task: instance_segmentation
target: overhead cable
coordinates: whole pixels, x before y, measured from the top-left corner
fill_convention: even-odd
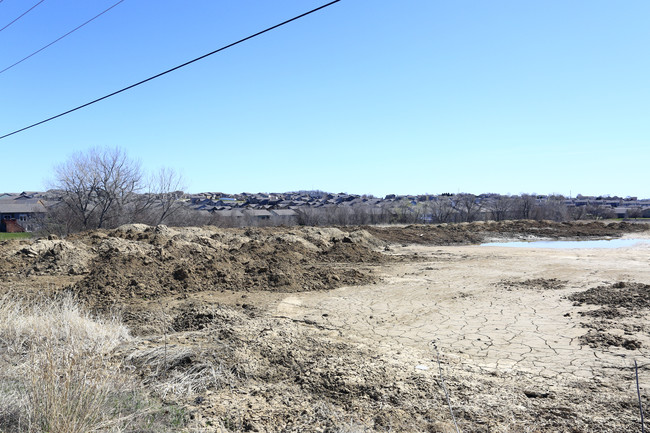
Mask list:
[[[25,12],[15,19],[8,24],[1,28],[0,31],[1,32],[7,28],[20,19],[39,5],[46,0],[41,0]]]
[[[44,50],[78,30],[91,22],[102,15],[115,7],[125,0],[121,0],[119,1],[92,18],[77,27],[53,41],[41,48],[9,66],[1,70],[0,69],[0,74],[10,69],[35,55]]]
[[[232,43],[177,66],[121,89],[69,110],[4,135],[0,136],[0,140],[23,131],[45,123],[91,105],[136,87],[184,67],[234,46],[292,22],[337,3],[342,0],[335,0],[328,3],[263,30]]]

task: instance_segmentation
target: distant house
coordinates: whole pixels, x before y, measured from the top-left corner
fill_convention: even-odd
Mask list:
[[[39,226],[39,218],[45,214],[47,210],[42,201],[37,199],[32,199],[21,196],[0,199],[0,232],[31,232],[37,230]]]
[[[275,224],[286,225],[296,225],[298,218],[298,214],[295,210],[291,209],[273,209],[275,210],[270,210],[271,218]]]
[[[267,210],[257,209],[248,209],[243,212],[246,216],[254,218],[258,220],[266,220],[270,219],[272,214]]]
[[[227,210],[221,209],[223,210],[216,210],[213,212],[213,216],[214,215],[221,218],[227,218],[238,219],[243,217],[244,215],[241,211],[237,210]]]

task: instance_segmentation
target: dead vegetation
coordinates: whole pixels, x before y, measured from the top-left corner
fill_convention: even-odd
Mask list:
[[[115,349],[131,339],[127,329],[115,319],[106,320],[92,317],[82,311],[76,302],[69,297],[32,302],[23,302],[15,294],[4,296],[0,309],[0,394],[0,432],[15,432],[82,433],[100,431],[136,431],[147,432],[168,431],[175,423],[177,427],[185,422],[166,415],[157,403],[139,389],[138,384],[120,360],[113,356]],[[162,422],[153,421],[158,417]]]

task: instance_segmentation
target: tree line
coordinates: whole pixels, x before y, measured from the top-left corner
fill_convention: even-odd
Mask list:
[[[432,196],[422,196],[418,202],[406,198],[392,202],[385,202],[375,206],[335,206],[325,209],[320,208],[300,210],[299,223],[306,225],[355,225],[378,224],[432,224],[470,222],[485,220],[499,221],[520,219],[566,221],[584,219],[603,219],[617,217],[611,208],[593,205],[575,207],[566,205],[565,197],[558,195],[546,197],[542,200],[538,200],[536,195],[525,194],[519,195],[505,195],[491,194],[488,198],[465,193]]]
[[[227,218],[214,213],[199,212],[183,204],[183,179],[174,169],[162,168],[154,173],[146,174],[138,161],[131,159],[122,148],[95,148],[72,155],[67,161],[56,166],[49,194],[54,203],[41,223],[45,233],[67,234],[88,229],[114,228],[125,223],[164,224],[176,226],[216,225],[225,227],[275,225],[339,225],[456,223],[483,220],[499,221],[517,219],[551,220],[558,221],[613,218],[615,214],[611,208],[591,204],[586,206],[567,206],[565,196],[553,195],[540,200],[537,196],[528,194],[514,195],[485,194],[480,196],[467,193],[418,196],[416,200],[405,198],[398,200],[387,200],[371,205],[362,204],[315,207],[303,206],[296,209],[297,217],[288,219],[264,220],[253,218]]]

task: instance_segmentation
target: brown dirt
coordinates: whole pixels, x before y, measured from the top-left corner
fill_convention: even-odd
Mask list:
[[[116,230],[85,233],[65,239],[0,242],[0,290],[18,296],[71,291],[97,311],[119,311],[139,337],[115,353],[158,395],[187,409],[188,432],[258,431],[279,432],[455,432],[440,376],[448,388],[453,411],[462,432],[602,432],[639,430],[630,359],[639,360],[644,405],[648,405],[647,378],[650,371],[650,337],[646,297],[650,282],[649,249],[642,247],[608,251],[511,249],[494,247],[458,246],[490,239],[607,237],[646,230],[647,225],[590,223],[508,222],[406,227],[233,229],[126,226]]]
[[[585,304],[609,307],[603,310],[608,311],[611,318],[617,315],[623,315],[623,312],[617,309],[622,308],[628,310],[628,313],[643,314],[647,314],[650,309],[650,285],[633,282],[618,282],[614,284],[601,286],[578,293],[573,294],[567,298],[580,305]],[[614,310],[617,314],[615,315],[611,314]]]
[[[455,245],[474,244],[500,238],[505,239],[517,238],[521,239],[532,238],[564,239],[616,237],[629,233],[640,233],[648,230],[647,224],[638,224],[623,222],[564,222],[517,220],[518,221],[484,222],[453,224],[411,225],[404,227],[389,226],[385,227],[369,226],[363,228],[379,239],[392,243],[405,244],[448,245]]]
[[[563,281],[553,278],[548,279],[546,278],[539,278],[535,279],[529,279],[521,281],[504,280],[496,284],[509,290],[514,290],[524,288],[524,289],[545,290],[560,290],[565,288],[567,281]]]
[[[650,313],[650,285],[641,283],[621,281],[613,284],[603,285],[570,295],[568,299],[574,302],[574,306],[592,305],[601,307],[595,310],[579,311],[582,317],[594,319],[584,321],[583,326],[588,329],[587,333],[579,338],[583,343],[593,348],[614,346],[632,350],[641,348],[644,344],[631,336],[637,333],[650,335],[650,325],[644,321],[638,323],[634,318],[646,318]]]
[[[210,290],[291,292],[317,290],[328,290],[345,285],[367,284],[374,280],[370,273],[353,265],[362,263],[375,264],[386,262],[389,258],[373,250],[368,242],[369,236],[358,229],[349,233],[336,229],[234,229],[230,230],[204,229],[171,229],[164,226],[150,227],[139,225],[129,225],[110,231],[102,231],[76,235],[67,240],[38,240],[32,243],[21,243],[4,250],[4,272],[10,276],[79,276],[75,284],[66,288],[95,308],[103,309],[130,300],[145,300],[171,295],[179,295]]]

